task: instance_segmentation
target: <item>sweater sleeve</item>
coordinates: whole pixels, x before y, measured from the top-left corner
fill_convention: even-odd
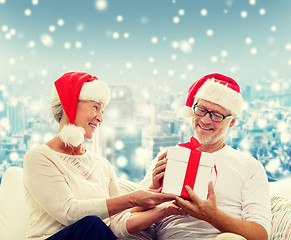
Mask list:
[[[248,221],[252,221],[257,223],[264,227],[270,237],[271,225],[271,211],[270,200],[269,187],[267,177],[263,165],[259,162],[257,160],[253,159],[244,171],[245,171],[245,175],[246,179],[245,183],[243,187],[242,198],[243,198],[242,215],[243,219]]]
[[[49,159],[38,149],[33,149],[26,153],[24,160],[24,184],[26,189],[34,200],[42,209],[59,222],[64,225],[67,226],[88,215],[95,215],[103,219],[108,218],[108,213],[105,199],[98,199],[78,200],[73,194],[64,176],[53,162]]]
[[[126,223],[128,219],[131,215],[131,212],[128,210],[124,210],[126,211],[121,212],[110,217],[110,224],[109,226],[112,231],[115,235],[116,237],[121,238],[125,237],[130,234],[129,233],[126,226]]]
[[[121,212],[110,217],[110,224],[109,226],[112,231],[115,235],[116,237],[120,238],[125,237],[129,234],[126,225],[127,219],[131,216],[131,212],[129,210],[125,210]],[[110,197],[120,196],[122,194],[121,193],[118,182],[117,177],[112,167],[110,165],[110,168],[109,166],[111,178],[110,182],[109,191]]]

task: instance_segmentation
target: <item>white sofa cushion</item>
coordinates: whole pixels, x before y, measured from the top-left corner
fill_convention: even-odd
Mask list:
[[[279,180],[279,181],[274,182],[270,182],[269,185],[270,189],[270,193],[271,197],[275,196],[279,196],[284,197],[290,200],[291,200],[291,191],[289,190],[291,185],[291,177],[287,177],[289,178],[284,178]]]
[[[0,187],[0,240],[22,240],[24,239],[28,224],[28,211],[25,202],[25,196],[22,177],[23,175],[22,168],[16,167],[11,167],[7,170],[6,170],[2,177],[2,181]]]

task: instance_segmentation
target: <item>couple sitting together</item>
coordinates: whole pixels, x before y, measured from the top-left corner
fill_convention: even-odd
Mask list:
[[[29,209],[29,225],[26,240],[89,240],[122,238],[153,226],[156,231],[156,239],[164,240],[171,239],[230,239],[267,240],[270,235],[271,225],[271,211],[267,176],[261,163],[249,155],[233,149],[224,142],[228,129],[233,126],[242,109],[243,101],[239,86],[232,78],[216,73],[207,75],[195,82],[189,89],[185,107],[182,112],[183,116],[192,118],[192,125],[195,137],[200,142],[196,149],[210,156],[215,162],[215,168],[218,173],[215,185],[210,181],[208,185],[208,199],[202,199],[188,186],[184,186],[191,199],[186,199],[170,193],[161,193],[161,183],[164,177],[167,160],[167,152],[161,153],[154,161],[142,182],[141,189],[121,196],[115,172],[109,162],[103,157],[87,149],[84,145],[84,140],[92,138],[95,130],[103,121],[102,116],[110,99],[110,90],[106,83],[87,73],[79,72],[68,72],[54,82],[54,94],[52,102],[52,113],[59,126],[58,134],[48,142],[30,149],[24,156],[24,178],[25,194]],[[192,138],[190,142],[180,146],[191,147]]]

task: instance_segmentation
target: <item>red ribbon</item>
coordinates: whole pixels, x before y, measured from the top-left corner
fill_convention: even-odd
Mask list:
[[[197,139],[196,139],[193,137],[191,137],[190,142],[181,144],[178,144],[179,146],[187,148],[191,150],[188,162],[186,171],[183,185],[180,196],[186,198],[190,199],[190,197],[185,187],[187,185],[191,187],[191,189],[193,189],[197,175],[199,164],[200,163],[201,151],[197,150],[197,146],[198,148],[200,145],[200,144]]]
[[[180,196],[186,198],[190,199],[190,197],[186,189],[185,188],[186,185],[190,186],[192,190],[194,187],[195,182],[197,175],[198,169],[201,155],[201,151],[199,151],[195,149],[196,150],[191,150],[190,155],[187,166],[187,169],[185,175],[183,186]]]

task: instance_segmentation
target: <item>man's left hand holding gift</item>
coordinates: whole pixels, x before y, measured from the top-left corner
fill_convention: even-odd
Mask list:
[[[189,201],[177,196],[176,200],[179,206],[184,209],[187,213],[193,217],[203,220],[208,222],[213,221],[218,214],[218,209],[216,205],[216,198],[212,182],[211,181],[208,185],[208,190],[209,194],[207,200],[203,200],[197,196],[189,186],[185,186],[186,189],[191,199],[191,201]]]

